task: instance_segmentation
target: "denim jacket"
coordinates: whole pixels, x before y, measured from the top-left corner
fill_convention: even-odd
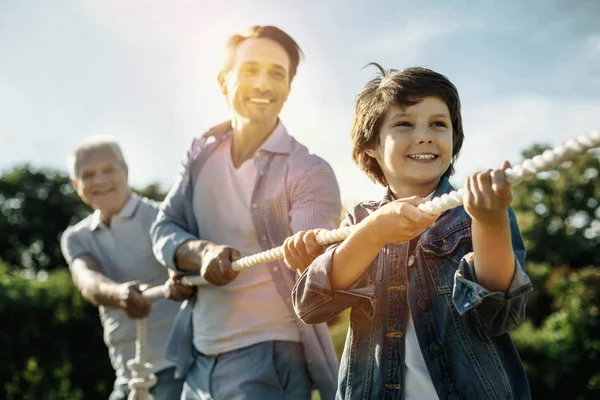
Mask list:
[[[282,129],[281,140],[261,149],[254,159],[258,172],[252,199],[251,213],[258,238],[264,251],[282,245],[284,240],[294,232],[316,228],[332,229],[337,227],[341,210],[339,187],[331,167],[323,160],[312,154],[285,131],[280,122],[276,129]],[[227,122],[215,127],[202,136],[194,140],[185,160],[179,176],[161,206],[157,219],[151,229],[154,255],[163,265],[183,275],[191,275],[190,271],[181,271],[176,268],[174,257],[177,248],[186,241],[201,239],[193,209],[193,192],[200,170],[214,149],[231,134],[231,123]],[[306,326],[301,320],[297,319],[310,377],[324,400],[334,398],[337,384],[338,364],[336,353],[326,324]],[[193,361],[193,308],[196,301],[211,301],[202,296],[202,286],[198,286],[197,296],[183,303],[173,325],[167,345],[167,359],[176,363],[176,377],[185,375]],[[281,259],[267,264],[278,291],[293,314],[291,292],[298,274],[285,266]]]
[[[307,323],[325,322],[346,308],[351,307],[350,326],[341,363],[337,399],[403,399],[405,345],[404,341],[407,313],[411,313],[420,349],[439,399],[530,399],[530,391],[526,375],[516,349],[507,332],[525,319],[526,293],[532,289],[524,268],[525,250],[513,211],[509,208],[511,236],[516,266],[514,276],[507,293],[490,292],[477,283],[472,256],[471,219],[461,205],[442,214],[434,226],[407,244],[387,244],[358,280],[347,290],[332,290],[329,277],[335,244],[314,261],[297,282],[292,294],[296,314]],[[389,194],[381,202],[361,203],[348,213],[342,226],[354,225],[391,200]],[[453,189],[445,177],[435,192],[436,197]]]

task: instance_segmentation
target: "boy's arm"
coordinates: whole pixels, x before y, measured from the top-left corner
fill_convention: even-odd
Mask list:
[[[329,320],[335,315],[348,307],[357,306],[371,318],[373,314],[375,295],[375,280],[367,270],[387,243],[400,243],[408,241],[417,236],[435,222],[436,217],[422,213],[411,203],[418,204],[423,200],[414,198],[395,201],[385,206],[363,219],[341,244],[332,247],[323,255],[317,258],[303,274],[295,286],[292,297],[297,315],[306,323],[317,323]],[[353,225],[354,218],[350,215],[341,226]]]
[[[510,185],[506,182],[503,171],[510,165],[505,162],[500,170],[486,172],[474,175],[468,179],[465,188],[465,208],[472,218],[472,230],[473,252],[464,257],[455,278],[454,303],[461,314],[477,307],[477,311],[486,323],[492,335],[502,334],[520,324],[525,317],[526,294],[531,288],[531,283],[524,270],[525,251],[514,213],[509,206],[512,196]]]

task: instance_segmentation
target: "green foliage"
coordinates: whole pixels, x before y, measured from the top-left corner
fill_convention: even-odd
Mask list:
[[[516,212],[526,247],[528,260],[539,262],[547,262],[553,265],[568,265],[572,267],[580,267],[588,265],[600,265],[600,183],[600,156],[598,152],[589,152],[573,162],[567,163],[568,168],[562,168],[558,170],[540,174],[537,179],[525,181],[514,187],[514,197],[513,206]],[[523,152],[525,159],[541,153],[547,146],[536,145]]]
[[[556,268],[552,270],[547,266],[533,266],[533,269],[542,269],[546,271],[543,286],[536,289],[545,291],[551,299],[551,312],[537,329],[529,320],[511,334],[519,350],[528,374],[534,398],[600,399],[600,320],[599,312],[600,302],[600,268],[590,267],[578,269],[566,268]]]
[[[42,272],[33,278],[26,278],[22,272],[10,272],[7,265],[0,262],[0,320],[4,321],[0,333],[0,341],[3,347],[0,359],[0,398],[8,400],[27,399],[76,399],[106,399],[112,388],[114,375],[103,339],[97,308],[85,302],[74,287],[68,270],[63,269],[46,273]]]
[[[59,234],[70,224],[80,219],[89,213],[89,208],[80,201],[71,184],[68,175],[55,170],[36,170],[26,165],[14,169],[0,177],[0,256],[10,265],[33,270],[52,269],[64,263],[58,242]]]

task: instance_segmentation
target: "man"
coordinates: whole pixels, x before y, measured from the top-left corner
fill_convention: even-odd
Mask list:
[[[156,258],[169,268],[180,273],[196,271],[209,283],[198,288],[197,297],[182,307],[169,342],[167,357],[178,362],[178,373],[187,373],[182,399],[310,399],[312,387],[318,389],[323,399],[334,399],[337,376],[337,359],[326,325],[306,326],[294,315],[290,296],[296,276],[282,261],[257,266],[238,272],[232,270],[231,263],[240,257],[282,245],[288,236],[299,232],[297,242],[286,242],[286,258],[293,268],[302,269],[321,253],[322,248],[315,246],[314,231],[305,232],[317,228],[332,229],[337,227],[341,209],[339,189],[333,172],[326,162],[315,156],[288,134],[278,116],[288,96],[302,53],[295,41],[284,32],[274,26],[253,26],[246,34],[232,36],[227,45],[225,62],[218,76],[219,84],[231,110],[231,120],[213,128],[192,143],[179,178],[163,203],[158,218],[151,230]]]
[[[162,298],[153,300],[141,298],[141,293],[145,286],[163,285],[169,279],[165,295],[175,300],[182,300],[190,295],[193,289],[180,284],[176,276],[169,277],[166,271],[156,260],[152,252],[149,230],[158,213],[158,204],[148,199],[132,194],[128,184],[128,170],[119,146],[111,137],[97,137],[89,139],[78,146],[70,158],[69,166],[72,183],[81,199],[94,209],[94,213],[66,230],[61,239],[62,252],[70,267],[74,283],[84,298],[99,307],[104,336],[116,377],[110,400],[126,399],[129,391],[127,384],[131,375],[125,363],[135,356],[136,323],[133,319],[148,318],[147,361],[151,363],[158,380],[152,391],[155,400],[180,398],[183,380],[174,378],[174,365],[164,358],[165,346],[170,328],[180,304]]]

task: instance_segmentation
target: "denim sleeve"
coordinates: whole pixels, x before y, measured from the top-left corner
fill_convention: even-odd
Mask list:
[[[349,307],[356,307],[364,312],[370,318],[374,316],[376,294],[375,281],[370,272],[370,266],[352,286],[345,290],[332,290],[330,282],[330,276],[334,253],[339,243],[331,246],[308,267],[297,281],[292,292],[292,299],[295,312],[302,321],[308,324],[316,324],[325,322],[331,319],[339,313]],[[351,225],[348,218],[342,223],[342,227]],[[376,258],[372,265],[378,263]]]
[[[189,240],[199,239],[189,231],[192,229],[189,222],[193,220],[192,192],[189,163],[192,148],[193,144],[183,161],[179,175],[166,197],[160,206],[157,217],[150,230],[150,234],[152,242],[153,252],[158,261],[166,267],[185,274],[187,272],[177,270],[174,259],[175,253],[178,247],[185,242]]]
[[[469,253],[464,256],[454,277],[453,302],[461,315],[472,310],[477,311],[489,328],[490,334],[497,335],[505,333],[518,326],[525,318],[525,311],[527,300],[527,293],[532,290],[531,282],[525,270],[525,250],[524,245],[513,210],[509,207],[509,213],[512,243],[515,261],[515,272],[507,292],[492,292],[477,283],[473,259],[473,253]]]

